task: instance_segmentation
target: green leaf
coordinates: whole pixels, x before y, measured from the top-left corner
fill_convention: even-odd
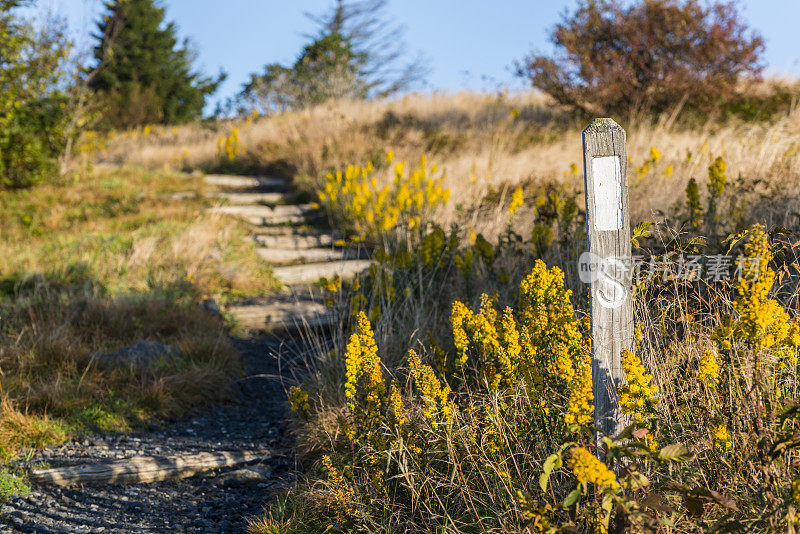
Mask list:
[[[546,492],[550,476],[553,470],[561,468],[563,465],[563,461],[560,452],[550,455],[545,462],[543,468],[543,472],[539,480],[539,484],[543,492]]]
[[[684,461],[690,457],[691,455],[690,451],[682,444],[678,443],[679,444],[672,444],[662,447],[658,454],[658,458],[663,461],[674,462],[679,462]]]
[[[652,236],[652,233],[646,229],[653,225],[656,223],[649,221],[645,221],[640,223],[634,228],[631,239],[631,244],[633,248],[639,248],[639,238],[647,238]]]
[[[580,488],[577,488],[570,492],[567,496],[563,502],[563,508],[569,508],[576,504],[579,500],[581,496]]]

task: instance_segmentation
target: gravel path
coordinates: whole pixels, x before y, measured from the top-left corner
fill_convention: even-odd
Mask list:
[[[168,422],[158,428],[129,434],[101,435],[70,442],[55,450],[42,451],[32,462],[45,460],[54,466],[144,455],[167,455],[219,450],[246,450],[269,447],[276,455],[262,463],[232,470],[202,474],[185,480],[128,486],[111,485],[80,488],[34,487],[27,497],[15,497],[0,506],[0,532],[109,533],[156,533],[171,532],[234,533],[243,531],[246,519],[259,513],[276,490],[290,483],[294,466],[291,454],[291,443],[286,434],[286,405],[283,387],[278,377],[279,368],[276,353],[287,353],[278,337],[235,341],[245,367],[245,376],[235,386],[239,391],[235,401],[226,405],[214,406],[193,417]]]

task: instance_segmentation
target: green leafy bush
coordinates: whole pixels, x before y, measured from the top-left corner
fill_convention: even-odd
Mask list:
[[[66,88],[67,66],[69,45],[63,26],[56,24],[37,30],[30,22],[19,15],[17,8],[31,4],[24,0],[0,0],[0,188],[14,188],[27,187],[42,180],[55,171],[58,158],[65,144],[69,110]]]

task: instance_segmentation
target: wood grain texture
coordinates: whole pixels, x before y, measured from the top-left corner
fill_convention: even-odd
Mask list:
[[[172,479],[186,478],[207,470],[244,464],[268,458],[272,455],[267,451],[217,451],[165,457],[137,457],[105,463],[87,464],[32,471],[30,475],[32,481],[39,484],[61,486],[147,483]]]
[[[606,269],[607,277],[599,273],[592,277],[590,301],[591,313],[592,361],[595,424],[607,434],[616,435],[628,423],[618,407],[616,391],[624,381],[620,355],[621,351],[626,348],[633,350],[633,313],[630,274],[627,270],[631,265],[630,225],[628,199],[626,139],[626,132],[612,119],[596,119],[583,131],[583,137],[588,249],[595,259],[617,258],[627,263],[601,262]],[[596,218],[597,209],[593,162],[595,158],[614,156],[619,158],[620,180],[619,193],[621,224],[618,230],[599,230]],[[608,194],[600,198],[609,199]]]

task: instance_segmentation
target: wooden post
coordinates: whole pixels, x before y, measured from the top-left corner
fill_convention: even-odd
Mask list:
[[[621,365],[621,351],[626,348],[633,350],[633,314],[631,288],[631,251],[627,177],[626,133],[614,120],[601,117],[593,121],[583,132],[584,167],[588,252],[581,262],[582,277],[587,274],[587,261],[591,266],[588,280],[591,284],[590,302],[594,415],[595,425],[612,437],[625,427],[627,422],[618,405],[616,391],[625,378]]]

